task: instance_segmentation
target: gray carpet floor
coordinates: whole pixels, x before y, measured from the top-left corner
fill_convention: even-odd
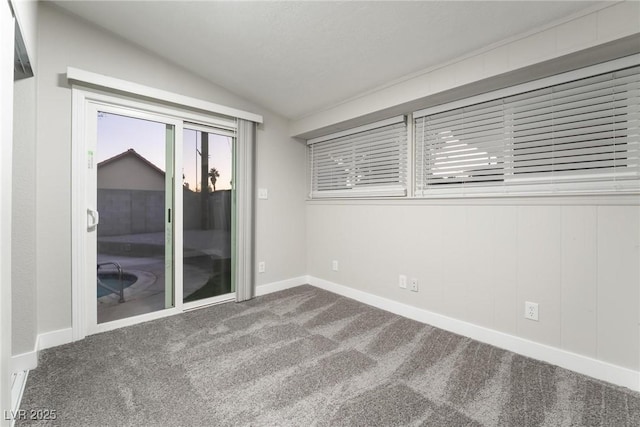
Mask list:
[[[89,337],[84,340],[41,352],[39,367],[30,373],[21,409],[56,409],[57,421],[42,424],[68,426],[382,426],[404,425],[419,426],[640,426],[640,394],[401,317],[310,286],[302,286],[240,303],[228,303]],[[35,421],[21,421],[16,425],[29,425]]]

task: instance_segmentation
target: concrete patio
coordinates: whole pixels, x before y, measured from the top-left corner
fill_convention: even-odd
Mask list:
[[[164,256],[160,255],[164,250],[164,232],[103,237],[99,238],[98,263],[116,262],[122,267],[124,272],[136,275],[139,279],[124,290],[125,303],[119,303],[117,294],[111,294],[97,299],[98,323],[102,323],[165,309],[165,269]],[[189,262],[197,257],[208,257],[212,260],[219,258],[229,259],[231,255],[230,240],[230,232],[222,230],[185,230],[183,238],[184,243],[183,284],[183,296],[186,297],[204,286],[212,276],[212,269],[200,264]],[[100,247],[107,250],[101,252]],[[106,266],[103,271],[109,271]]]

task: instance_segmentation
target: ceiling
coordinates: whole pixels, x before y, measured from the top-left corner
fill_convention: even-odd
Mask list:
[[[328,2],[278,2],[96,1],[54,1],[61,7],[181,66],[241,96],[290,119],[307,116],[409,75],[591,8],[601,2],[562,1],[544,2],[515,1],[507,2]]]

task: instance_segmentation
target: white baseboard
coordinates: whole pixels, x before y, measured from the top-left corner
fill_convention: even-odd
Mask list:
[[[309,284],[310,276],[301,276],[293,278],[261,285],[257,286],[255,296],[260,296],[279,291],[291,288],[305,284]]]
[[[24,371],[28,371],[37,367],[38,361],[38,339],[37,337],[33,350],[27,352],[12,356],[10,363],[11,368],[11,372],[15,374]]]
[[[11,422],[11,426],[15,425],[16,415],[14,414],[18,414],[27,379],[28,375],[28,371],[27,370],[14,373],[12,377],[11,392],[11,409],[12,413]],[[5,415],[6,418],[6,412]]]
[[[575,372],[631,389],[635,391],[640,391],[640,372],[543,344],[452,318],[345,286],[310,276],[308,283],[314,286],[411,319],[424,323],[461,335],[535,359],[550,363]]]
[[[31,370],[36,368],[38,364],[38,355],[39,351],[45,349],[72,342],[72,329],[69,328],[39,334],[36,338],[34,345],[34,350],[12,356],[10,362],[11,372],[15,374],[18,373]]]
[[[39,334],[38,339],[39,342],[38,349],[41,350],[69,343],[73,341],[73,332],[72,328],[67,328]]]

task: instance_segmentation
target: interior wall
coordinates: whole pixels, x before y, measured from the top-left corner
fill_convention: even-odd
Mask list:
[[[36,185],[36,82],[34,77],[16,81],[14,87],[14,121],[13,134],[14,138],[13,161],[12,246],[12,353],[15,355],[33,351],[36,343],[37,331],[36,258]]]
[[[9,3],[2,1],[0,5],[0,410],[3,414],[11,408],[11,375],[10,368],[11,346],[11,181],[12,151],[13,141],[12,137],[13,87],[14,23]],[[12,423],[4,417],[0,417],[0,426],[8,426]]]
[[[304,275],[305,271],[305,236],[304,201],[305,145],[288,137],[288,124],[286,120],[160,58],[49,4],[45,3],[40,6],[39,17],[37,86],[38,102],[37,161],[36,165],[37,195],[36,233],[37,237],[38,331],[42,333],[71,327],[71,229],[70,225],[71,185],[71,92],[65,77],[66,69],[70,66],[264,115],[264,124],[258,127],[257,137],[256,182],[258,187],[269,188],[269,200],[258,200],[256,211],[256,258],[267,263],[267,272],[256,276],[258,285]]]
[[[311,276],[522,338],[634,370],[640,370],[640,197],[634,196],[589,197],[509,198],[378,201],[307,201],[307,270]],[[640,2],[623,1],[608,4],[599,9],[486,48],[388,85],[291,123],[290,135],[309,137],[432,106],[514,84],[532,80],[638,52],[640,31]],[[419,279],[419,293],[398,288],[398,276],[402,274]],[[524,319],[524,301],[539,303],[539,322]],[[339,271],[332,271],[332,260],[339,260]]]
[[[37,335],[36,242],[35,230],[36,200],[36,79],[32,77],[15,81],[14,86],[13,113],[12,197],[12,237],[11,241],[12,263],[12,354],[17,355],[33,351],[36,345]],[[30,65],[35,70],[37,54],[37,27],[38,1],[11,0],[15,15],[27,52]]]
[[[308,268],[310,275],[467,322],[635,370],[640,369],[638,333],[640,268],[640,204],[637,197],[615,197],[606,198],[516,198],[493,201],[429,202],[307,202]],[[419,280],[419,293],[399,288],[398,277],[400,273]],[[524,319],[524,301],[539,303],[539,322]],[[332,271],[331,260],[339,260],[339,271]]]

